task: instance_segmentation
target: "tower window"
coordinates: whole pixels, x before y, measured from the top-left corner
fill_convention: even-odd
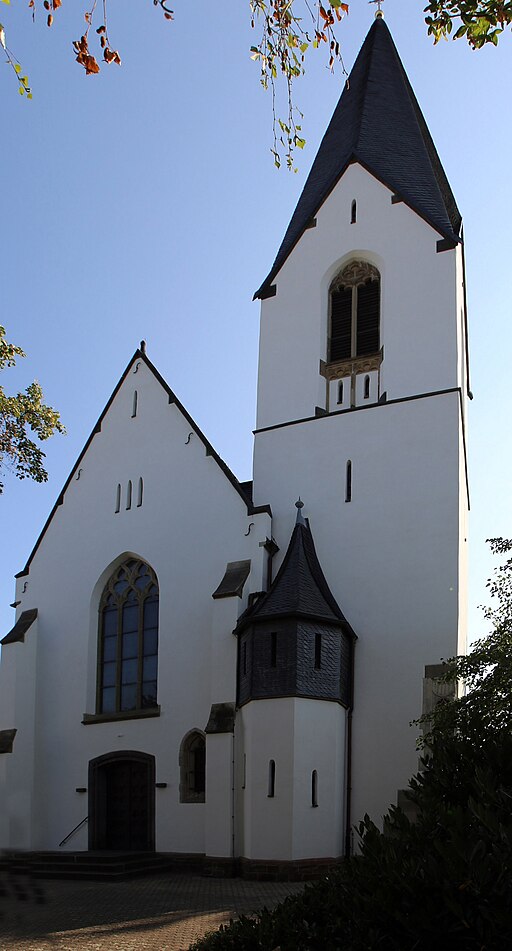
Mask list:
[[[354,199],[351,204],[351,223],[356,223],[357,215],[357,204],[355,199]]]
[[[275,761],[270,759],[269,763],[268,784],[268,798],[275,798]]]
[[[338,382],[338,398],[337,400],[338,404],[344,403],[343,402],[343,381]]]
[[[273,669],[277,667],[277,632],[272,632],[270,636],[270,665]]]
[[[345,498],[345,502],[351,502],[352,492],[352,464],[350,460],[348,460],[346,466],[346,475]]]
[[[321,632],[316,632],[315,637],[315,658],[314,663],[315,669],[321,669],[322,639]]]
[[[311,779],[311,807],[318,807],[318,780],[317,771],[313,769]]]
[[[330,289],[330,334],[328,352],[329,361],[343,360],[374,353],[379,350],[380,296],[380,276],[378,271],[373,265],[363,261],[355,261],[346,266],[335,278]]]
[[[370,393],[370,379],[369,375],[366,375],[364,381],[364,399],[369,399]]]
[[[157,706],[158,601],[158,584],[153,570],[142,561],[130,559],[119,567],[110,578],[104,590],[100,604],[98,683],[97,709],[100,714],[144,709]]]

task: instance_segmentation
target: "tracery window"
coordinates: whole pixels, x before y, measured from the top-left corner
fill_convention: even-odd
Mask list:
[[[379,347],[380,299],[380,276],[377,268],[365,261],[353,261],[343,268],[333,281],[330,288],[330,330],[328,352],[328,358],[330,362],[357,357],[377,352]]]
[[[199,730],[194,730],[185,736],[182,742],[180,750],[180,802],[205,802],[206,773],[206,748],[204,735]]]
[[[157,706],[158,618],[159,595],[157,578],[152,568],[141,560],[129,559],[117,568],[108,581],[101,598],[99,610],[99,634],[97,708],[98,713],[126,712],[145,709]]]

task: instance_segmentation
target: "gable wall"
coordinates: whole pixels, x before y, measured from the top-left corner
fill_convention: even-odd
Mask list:
[[[192,429],[145,364],[140,362],[137,374],[128,374],[82,461],[80,479],[73,478],[33,558],[28,575],[19,579],[20,610],[38,607],[39,645],[37,668],[35,785],[38,790],[36,823],[39,833],[31,847],[56,848],[60,840],[87,812],[86,798],[75,793],[76,786],[87,786],[87,761],[110,750],[137,749],[157,757],[157,780],[169,783],[166,790],[157,790],[157,847],[169,850],[201,851],[203,847],[202,804],[178,805],[179,785],[178,752],[182,736],[194,727],[204,730],[212,702],[235,700],[236,641],[231,632],[244,602],[232,598],[231,628],[223,632],[222,656],[232,657],[231,696],[220,696],[210,671],[213,592],[223,576],[227,561],[251,558],[253,573],[246,582],[245,593],[261,587],[263,550],[259,545],[269,531],[267,515],[248,517],[246,505],[195,434],[186,442]],[[82,715],[95,712],[98,604],[105,581],[117,563],[130,554],[146,560],[156,572],[160,588],[158,699],[162,715],[157,718],[82,725]],[[124,495],[129,477],[135,486],[131,510],[115,513],[116,485],[122,483]],[[143,506],[136,506],[136,484],[140,475],[144,480]],[[86,848],[86,831],[69,842],[69,848]],[[134,384],[139,392],[137,417],[131,418]],[[227,688],[224,669],[221,691]]]

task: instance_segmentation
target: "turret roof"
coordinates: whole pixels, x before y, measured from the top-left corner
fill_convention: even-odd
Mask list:
[[[319,562],[308,520],[299,518],[294,528],[287,551],[277,575],[268,591],[246,610],[239,620],[237,631],[256,621],[281,617],[300,617],[328,623],[336,623],[348,633],[353,635],[352,629],[331,592]]]
[[[254,297],[265,297],[274,279],[295,245],[348,166],[357,161],[412,208],[448,241],[459,242],[461,218],[452,192],[432,139],[388,28],[380,16],[375,20],[366,37],[323,139],[271,271]]]

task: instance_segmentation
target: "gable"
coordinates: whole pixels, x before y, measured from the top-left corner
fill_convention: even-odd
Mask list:
[[[241,484],[207,439],[180,401],[142,349],[137,349],[127,366],[91,433],[70,474],[30,554],[24,569],[15,576],[20,578],[28,574],[32,562],[61,507],[67,499],[76,495],[87,480],[87,470],[94,470],[98,489],[103,488],[108,480],[113,511],[117,506],[117,485],[121,486],[120,509],[127,504],[128,482],[131,482],[132,504],[136,508],[139,481],[145,477],[137,469],[129,466],[134,432],[138,429],[140,447],[146,455],[146,462],[154,467],[157,460],[165,467],[165,460],[169,453],[168,439],[171,433],[163,431],[172,416],[177,414],[183,430],[187,430],[184,441],[188,446],[194,437],[206,457],[210,458],[233,491],[233,499],[238,498],[248,515],[270,510],[268,506],[252,506],[249,483]],[[149,413],[141,398],[143,389],[151,399],[153,411]],[[123,456],[125,479],[120,464]],[[140,424],[145,415],[144,426]]]

